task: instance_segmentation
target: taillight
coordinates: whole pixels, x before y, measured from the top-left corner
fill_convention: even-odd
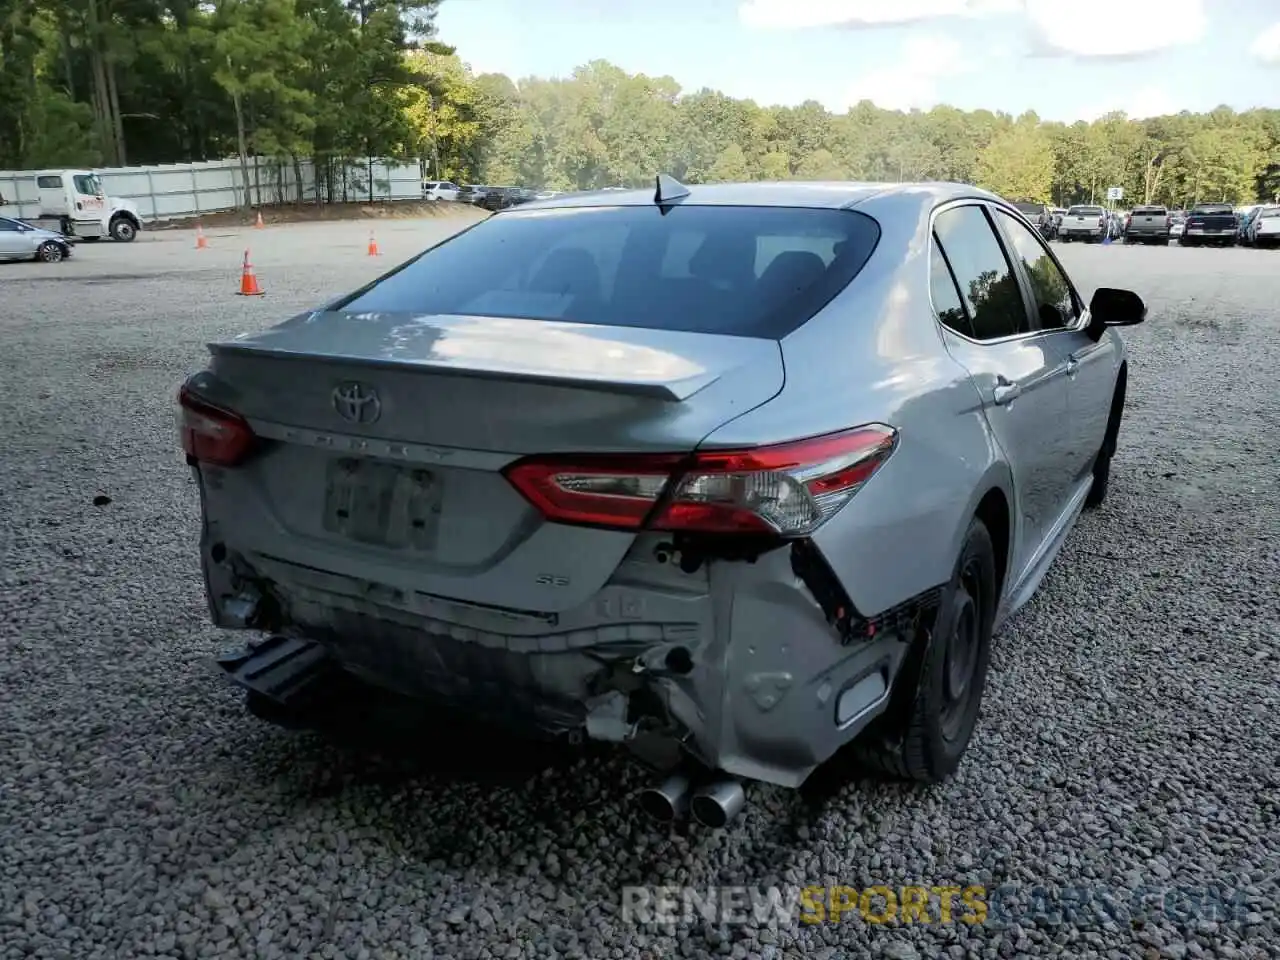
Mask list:
[[[549,521],[624,529],[716,533],[763,533],[786,537],[810,534],[842,507],[880,467],[896,448],[898,433],[891,427],[874,424],[842,432],[766,447],[680,454],[531,457],[517,462],[504,471],[509,480]]]
[[[235,466],[247,458],[256,445],[256,438],[248,423],[240,415],[207,402],[183,387],[179,394],[179,431],[184,452],[199,462],[220,466]]]
[[[1105,226],[1105,217],[1100,217],[1098,223],[1099,226],[1101,227]]]

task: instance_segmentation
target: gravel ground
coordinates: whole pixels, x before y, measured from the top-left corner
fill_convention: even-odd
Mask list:
[[[1151,304],[1150,323],[1126,333],[1132,354],[1129,407],[1107,508],[1082,520],[1033,603],[1000,636],[982,723],[965,764],[952,782],[927,792],[867,781],[823,799],[754,787],[746,814],[720,834],[692,826],[661,832],[642,819],[627,797],[644,779],[629,763],[505,750],[483,735],[414,733],[415,752],[369,749],[269,727],[248,717],[209,659],[234,638],[209,628],[197,569],[197,496],[176,449],[172,412],[176,384],[203,361],[205,341],[269,323],[359,284],[452,228],[438,222],[377,224],[383,259],[364,257],[368,225],[344,223],[210,232],[210,250],[195,252],[190,232],[144,235],[134,246],[84,245],[67,265],[0,265],[0,490],[0,957],[614,957],[722,955],[732,957],[1280,957],[1278,886],[1280,582],[1276,377],[1280,364],[1280,252],[1060,247],[1083,289],[1106,283],[1136,288]],[[785,925],[639,927],[618,915],[622,885],[986,885],[988,923]],[[1037,901],[1035,888],[1088,890],[1114,901],[1110,916],[1057,915],[1058,901]],[[1187,901],[1134,904],[1149,889],[1215,893],[1234,907],[1225,915]],[[249,243],[266,298],[234,297],[244,244]]]

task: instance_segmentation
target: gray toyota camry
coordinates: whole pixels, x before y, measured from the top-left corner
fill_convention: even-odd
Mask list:
[[[1008,202],[961,184],[781,183],[686,186],[660,175],[654,189],[561,196],[501,212],[419,255],[361,289],[265,331],[210,345],[211,362],[180,389],[181,440],[201,493],[202,563],[213,622],[259,635],[220,660],[259,715],[281,718],[341,673],[526,733],[623,743],[660,771],[639,802],[651,815],[723,825],[744,806],[744,780],[798,787],[819,767],[840,774],[866,769],[931,783],[954,771],[976,727],[994,632],[1031,597],[1082,510],[1103,502],[1124,405],[1128,366],[1117,327],[1143,322],[1147,308],[1135,293],[1101,287],[1086,301],[1032,225]]]

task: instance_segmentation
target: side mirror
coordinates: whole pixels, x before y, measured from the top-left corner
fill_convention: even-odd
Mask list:
[[[1095,292],[1089,306],[1091,317],[1089,333],[1096,340],[1100,338],[1105,328],[1111,326],[1126,326],[1139,324],[1145,321],[1147,310],[1145,303],[1136,293],[1123,289],[1100,287]]]

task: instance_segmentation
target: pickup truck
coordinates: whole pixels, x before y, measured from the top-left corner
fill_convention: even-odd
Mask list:
[[[1124,226],[1124,238],[1126,243],[1156,243],[1168,246],[1170,239],[1172,220],[1168,210],[1163,206],[1136,206],[1126,219]]]
[[[1056,234],[1057,224],[1051,210],[1046,204],[1027,201],[1014,202],[1015,207],[1033,224],[1041,235],[1047,239],[1053,239]]]
[[[1103,207],[1095,205],[1077,205],[1069,208],[1063,218],[1058,230],[1058,238],[1064,242],[1069,242],[1076,239],[1095,242],[1100,242],[1106,237],[1108,229],[1107,214]]]
[[[1232,205],[1226,204],[1215,204],[1208,203],[1194,205],[1189,212],[1180,242],[1182,246],[1195,246],[1203,244],[1235,245],[1237,240],[1238,221]]]

